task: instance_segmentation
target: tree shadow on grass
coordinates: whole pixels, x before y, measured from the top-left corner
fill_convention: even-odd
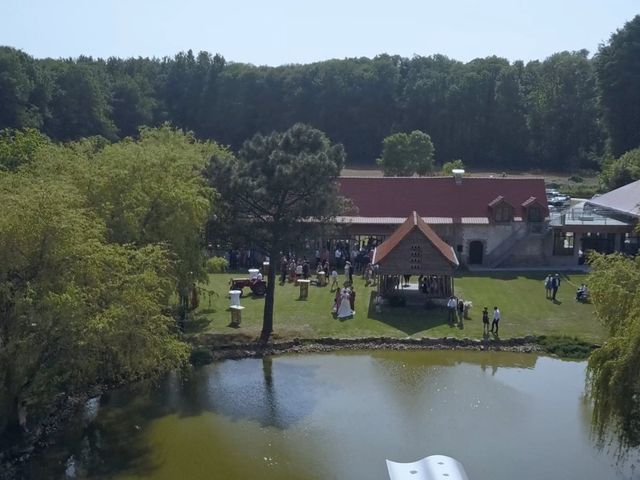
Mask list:
[[[442,325],[449,324],[446,308],[437,306],[432,306],[427,308],[423,305],[410,305],[402,307],[393,307],[387,304],[382,306],[381,312],[376,312],[375,298],[378,294],[372,291],[370,295],[369,308],[367,318],[384,323],[408,335],[413,335],[418,332],[431,329]]]
[[[497,280],[513,280],[521,278],[543,281],[546,276],[550,273],[554,273],[552,267],[549,272],[541,271],[490,271],[466,272],[455,275],[455,279],[469,278],[473,277]]]
[[[558,273],[552,266],[548,270],[532,271],[523,270],[521,271],[475,271],[477,272],[468,271],[456,274],[455,279],[471,278],[476,277],[497,280],[512,280],[521,279],[538,280],[542,282],[547,275]],[[573,275],[585,276],[586,272],[579,270],[573,271],[565,271],[559,272],[561,278],[564,281],[570,280]]]

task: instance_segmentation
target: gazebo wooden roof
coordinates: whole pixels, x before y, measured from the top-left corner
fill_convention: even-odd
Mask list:
[[[459,264],[457,257],[452,247],[442,240],[428,224],[414,211],[403,224],[398,227],[390,237],[375,249],[372,262],[378,265],[380,274],[389,275],[404,275],[408,274],[423,275],[427,274],[446,275],[452,275],[454,270]]]

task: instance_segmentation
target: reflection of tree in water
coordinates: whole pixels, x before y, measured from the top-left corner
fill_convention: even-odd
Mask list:
[[[633,259],[618,255],[599,255],[593,254],[588,259],[593,272],[588,279],[591,298],[595,307],[596,314],[607,330],[609,337],[602,347],[592,352],[589,359],[587,384],[590,397],[593,402],[593,426],[596,437],[600,446],[609,445],[613,435],[617,441],[619,458],[623,459],[630,455],[636,455],[640,446],[640,258]]]
[[[137,399],[129,405],[122,405],[123,397],[114,402],[110,394],[105,394],[98,400],[92,400],[87,403],[85,410],[70,422],[65,430],[56,440],[56,445],[43,453],[43,458],[35,459],[29,467],[27,478],[62,478],[109,477],[123,471],[134,471],[140,474],[150,473],[155,468],[150,459],[151,451],[144,438],[144,430],[152,418],[148,409],[149,405],[148,399]]]
[[[630,362],[619,352],[612,352],[611,345],[606,345],[592,354],[589,364],[588,386],[590,395],[594,405],[592,420],[595,434],[600,445],[606,445],[612,435],[617,438],[621,456],[625,457],[625,451],[640,448],[640,346],[637,346],[636,358]]]
[[[70,423],[57,441],[58,446],[47,450],[40,460],[35,460],[30,467],[28,478],[59,478],[110,477],[126,471],[142,476],[151,473],[155,467],[145,433],[154,420],[173,414],[183,417],[197,416],[209,412],[239,420],[256,421],[265,426],[286,429],[310,414],[316,403],[314,379],[314,366],[287,363],[285,358],[275,363],[271,357],[224,362],[206,367],[169,374],[160,384],[139,383],[126,390],[115,391],[87,403],[85,410]]]
[[[314,392],[318,387],[314,372],[315,366],[287,363],[285,358],[274,364],[271,356],[262,359],[248,359],[237,362],[225,362],[217,365],[210,371],[203,372],[206,377],[194,382],[197,390],[196,394],[185,399],[191,402],[188,408],[180,410],[184,414],[196,414],[203,411],[209,411],[232,418],[259,422],[263,426],[269,426],[285,430],[311,413],[316,403]]]

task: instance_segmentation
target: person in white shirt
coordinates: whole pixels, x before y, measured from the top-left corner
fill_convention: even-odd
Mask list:
[[[333,292],[334,290],[334,285],[336,289],[339,289],[338,280],[338,274],[337,270],[334,269],[331,273],[331,277],[332,283],[331,281],[330,291]]]
[[[588,294],[588,290],[587,285],[583,283],[577,290],[576,295],[576,300],[578,301],[582,301],[587,299]]]
[[[497,306],[494,307],[492,326],[491,324],[491,332],[496,334],[497,335],[498,334],[499,322],[501,317],[501,313]],[[494,333],[494,329],[495,327],[495,331]]]
[[[456,313],[457,301],[455,297],[451,296],[448,301],[447,303],[448,315],[448,320],[450,323],[454,323],[456,318]]]

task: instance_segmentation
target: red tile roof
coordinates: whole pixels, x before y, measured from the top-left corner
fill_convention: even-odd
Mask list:
[[[339,182],[341,195],[351,199],[358,210],[357,216],[366,217],[402,217],[409,211],[417,211],[424,217],[451,217],[457,222],[463,217],[491,217],[489,204],[498,197],[514,207],[514,216],[526,217],[524,203],[534,196],[543,207],[545,217],[548,216],[544,180],[540,178],[464,177],[460,184],[456,184],[454,177],[446,177],[340,177]]]
[[[394,250],[397,246],[412,230],[417,229],[421,231],[427,238],[446,259],[454,267],[460,265],[452,247],[442,240],[428,224],[414,211],[403,224],[396,229],[391,236],[375,249],[373,259],[373,263],[380,263],[390,252]]]

